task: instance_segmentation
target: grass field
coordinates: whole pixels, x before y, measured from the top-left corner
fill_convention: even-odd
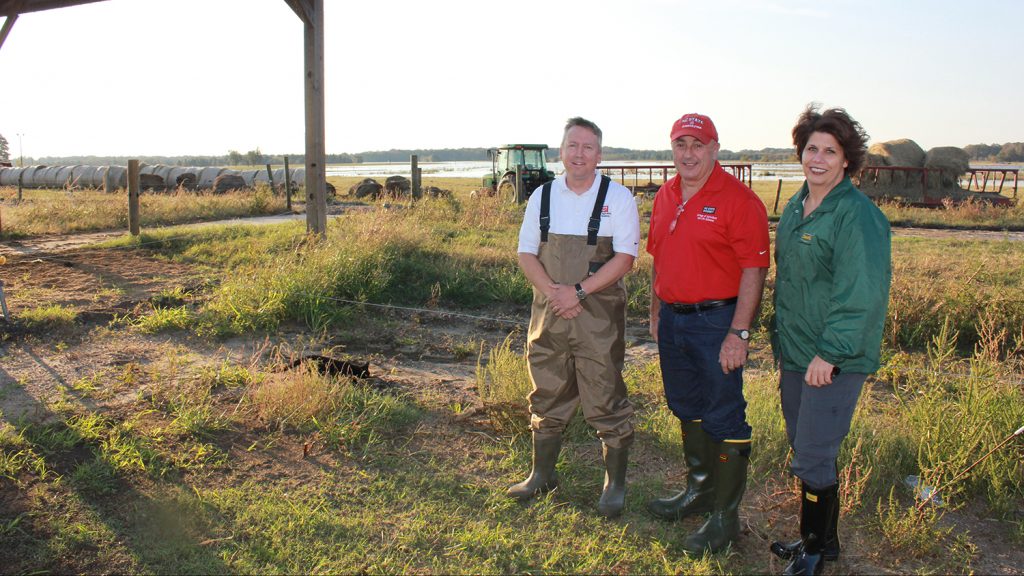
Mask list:
[[[24,190],[22,202],[18,204],[16,188],[0,188],[0,238],[20,238],[51,234],[67,234],[124,229],[128,227],[127,200],[123,194],[108,194],[91,190]],[[147,193],[141,196],[141,225],[145,228],[174,224],[285,213],[285,199],[264,187],[251,191],[218,195],[207,192]],[[882,208],[893,225],[935,228],[1003,230],[1024,230],[1024,202],[1010,208],[995,208],[986,205],[970,204],[944,209],[915,208],[896,204],[883,204]],[[765,203],[771,220],[777,220],[776,208],[781,211],[790,197],[800,188],[800,181],[755,180],[753,189]],[[422,184],[450,191],[456,198],[465,199],[480,186],[480,182],[471,178],[443,178],[425,177]],[[372,204],[346,196],[348,189],[364,177],[329,177],[338,192],[338,201]],[[303,194],[293,195],[297,210],[301,210]],[[626,185],[633,184],[632,178],[627,174]],[[649,198],[642,207],[649,211]]]
[[[100,250],[196,271],[204,281],[179,280],[108,322],[88,322],[84,315],[124,273],[107,269],[91,294],[23,309],[15,302],[18,329],[0,340],[0,405],[19,407],[21,416],[0,419],[0,564],[4,572],[247,573],[769,573],[783,569],[766,551],[771,539],[795,537],[796,487],[785,471],[788,453],[778,406],[777,385],[763,329],[755,335],[746,389],[755,441],[740,540],[729,552],[706,558],[686,558],[679,547],[696,520],[677,525],[658,522],[643,512],[644,501],[682,487],[679,428],[663,405],[657,361],[644,334],[650,258],[643,255],[627,281],[630,291],[630,359],[625,378],[638,414],[626,514],[617,521],[602,520],[594,511],[602,477],[597,440],[581,420],[571,424],[560,464],[561,488],[528,507],[507,500],[502,493],[529,469],[522,345],[531,289],[515,265],[520,208],[470,195],[471,182],[424,181],[454,191],[453,197],[416,203],[377,202],[375,211],[351,211],[331,220],[324,240],[306,237],[303,223],[145,231],[141,237],[112,241]],[[1012,573],[1024,566],[1024,444],[1019,437],[961,476],[962,471],[1024,423],[1024,250],[1018,242],[896,237],[893,246],[894,281],[882,369],[866,388],[840,459],[843,478],[844,558],[826,573]],[[280,368],[294,349],[372,360],[376,377],[362,380]],[[944,506],[918,509],[906,477],[940,488]],[[48,290],[23,262],[16,287],[26,293]],[[28,374],[44,374],[51,383],[46,390]],[[414,313],[370,305],[415,307]]]

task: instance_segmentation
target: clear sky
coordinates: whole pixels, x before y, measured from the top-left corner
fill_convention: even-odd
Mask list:
[[[924,147],[1024,141],[1024,77],[1021,60],[1023,0],[764,0],[509,0],[325,0],[326,147],[329,154],[387,149],[485,147],[517,141],[558,144],[565,118],[581,114],[602,126],[605,146],[667,150],[670,124],[683,113],[699,111],[713,117],[725,149],[789,147],[791,125],[808,101],[844,107],[866,127],[874,142],[909,137]],[[20,142],[26,156],[77,155],[208,155],[256,149],[273,155],[304,150],[302,24],[283,0],[109,0],[89,5],[21,15],[0,52],[0,130],[17,156]]]

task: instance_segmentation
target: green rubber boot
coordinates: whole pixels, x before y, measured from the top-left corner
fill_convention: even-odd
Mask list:
[[[681,421],[684,459],[687,465],[687,480],[686,489],[671,497],[651,501],[646,505],[650,513],[664,520],[677,521],[692,515],[706,513],[712,510],[714,497],[712,475],[714,454],[712,450],[712,443],[701,427],[701,421]]]
[[[714,464],[714,502],[713,511],[703,526],[695,533],[690,535],[683,544],[684,552],[698,557],[706,552],[716,553],[724,549],[739,536],[739,506],[744,494],[751,446],[751,441],[745,441],[727,441],[719,443],[711,442],[716,448],[717,460]]]
[[[624,508],[626,487],[626,476],[629,447],[613,448],[603,443],[603,457],[606,469],[604,488],[598,504],[598,513],[607,518],[614,518],[620,516]]]
[[[534,431],[532,438],[533,450],[533,466],[530,475],[523,481],[510,487],[507,491],[507,496],[523,501],[528,500],[539,494],[550,491],[557,487],[557,474],[555,469],[561,445],[561,435],[540,435]]]

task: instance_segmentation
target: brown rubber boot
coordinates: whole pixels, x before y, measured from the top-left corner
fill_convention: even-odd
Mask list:
[[[507,491],[507,496],[523,501],[528,500],[539,494],[550,491],[557,487],[557,474],[555,469],[561,445],[561,435],[540,435],[534,431],[532,438],[533,450],[533,468],[527,479],[510,487]]]
[[[612,518],[620,516],[625,504],[626,481],[626,475],[628,459],[628,447],[613,448],[603,443],[603,457],[606,469],[604,488],[598,506],[599,513],[606,518]]]

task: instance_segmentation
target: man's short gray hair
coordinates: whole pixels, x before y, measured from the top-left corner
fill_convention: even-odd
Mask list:
[[[602,139],[603,137],[601,129],[593,122],[581,117],[572,117],[567,122],[564,129],[562,145],[564,145],[566,141],[568,133],[571,128],[579,126],[587,129],[597,136],[599,149],[602,145]]]

